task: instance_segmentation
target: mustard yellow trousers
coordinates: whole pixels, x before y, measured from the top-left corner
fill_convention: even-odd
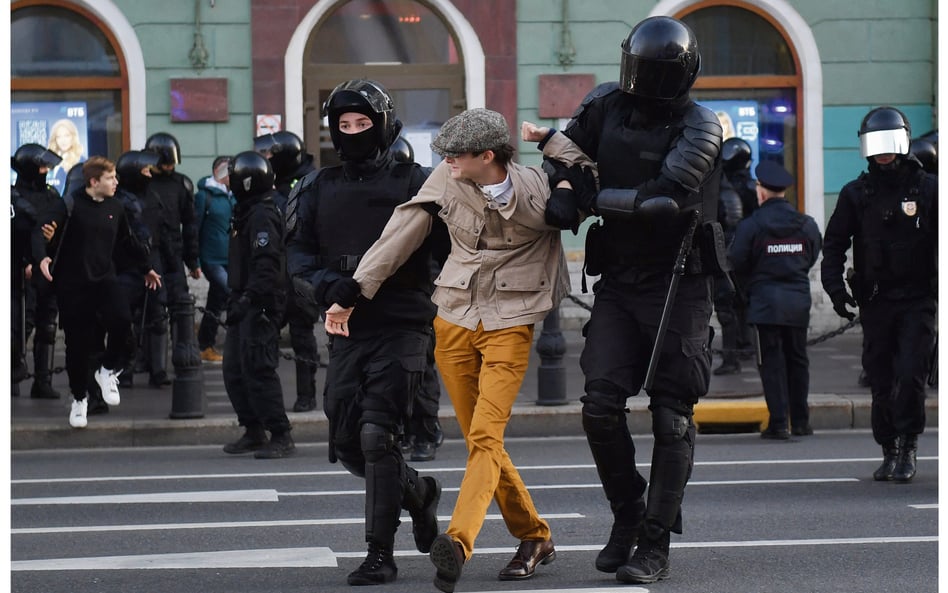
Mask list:
[[[519,540],[547,540],[552,538],[548,523],[540,517],[521,477],[504,447],[504,432],[527,369],[534,330],[532,325],[485,332],[482,325],[472,331],[436,317],[434,323],[436,338],[435,356],[438,368],[453,405],[468,451],[465,473],[461,483],[457,501],[446,533],[462,544],[466,558],[470,557],[492,499],[496,500],[509,532]]]

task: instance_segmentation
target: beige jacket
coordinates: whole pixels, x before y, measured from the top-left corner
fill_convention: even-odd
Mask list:
[[[513,196],[505,206],[493,210],[478,187],[472,182],[451,179],[447,163],[440,163],[414,198],[396,208],[381,236],[363,257],[354,275],[365,297],[371,299],[385,280],[420,246],[431,230],[432,217],[422,206],[433,202],[439,209],[438,215],[447,226],[451,241],[451,251],[438,278],[432,300],[439,307],[438,316],[452,323],[474,331],[480,322],[487,331],[537,323],[570,291],[566,261],[561,242],[561,231],[544,223],[544,209],[550,193],[548,178],[540,167],[527,167],[512,162],[507,168],[513,187]],[[591,161],[563,134],[555,133],[544,147],[544,154],[569,162],[580,162],[592,166]]]

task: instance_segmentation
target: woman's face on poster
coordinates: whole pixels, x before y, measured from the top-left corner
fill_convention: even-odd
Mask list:
[[[73,144],[73,136],[70,130],[65,127],[60,127],[56,132],[54,137],[56,146],[58,150],[61,154],[66,152],[72,148]]]

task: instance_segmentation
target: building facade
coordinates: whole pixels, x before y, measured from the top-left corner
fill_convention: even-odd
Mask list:
[[[697,32],[703,68],[694,90],[695,98],[718,112],[727,134],[745,137],[755,149],[755,158],[779,159],[798,179],[789,197],[823,227],[842,185],[864,169],[855,132],[869,108],[887,103],[906,111],[916,135],[937,128],[937,0],[849,2],[842,0],[240,0],[11,0],[11,150],[26,141],[51,142],[59,119],[71,119],[80,133],[83,157],[102,153],[114,158],[126,149],[141,148],[150,134],[163,130],[177,136],[184,155],[180,170],[195,179],[208,174],[213,157],[251,149],[253,137],[268,130],[287,129],[301,135],[321,166],[336,162],[320,107],[334,86],[349,78],[370,77],[390,88],[419,162],[436,163],[426,144],[444,120],[468,107],[488,107],[504,114],[514,130],[524,118],[560,127],[594,85],[617,79],[621,42],[635,23],[648,16],[669,15],[683,19]],[[540,160],[534,146],[520,145],[520,161],[534,164]],[[582,233],[564,240],[571,251],[582,250]]]

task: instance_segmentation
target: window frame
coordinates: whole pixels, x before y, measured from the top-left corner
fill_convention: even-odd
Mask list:
[[[115,54],[119,67],[120,76],[70,77],[14,77],[11,72],[10,86],[11,94],[20,91],[86,91],[90,90],[119,91],[122,114],[122,152],[128,150],[130,145],[130,128],[129,111],[130,107],[128,74],[126,57],[118,40],[108,26],[96,15],[83,7],[60,0],[18,0],[11,4],[11,22],[16,11],[27,7],[55,7],[74,13],[90,22],[102,32]]]
[[[791,53],[795,74],[789,75],[704,76],[700,74],[693,87],[698,90],[778,89],[792,89],[796,102],[796,148],[794,158],[797,165],[795,185],[797,192],[797,209],[802,212],[807,212],[806,169],[803,152],[805,116],[802,66],[798,50],[785,28],[769,13],[765,9],[741,0],[702,0],[686,7],[674,15],[679,19],[707,8],[731,7],[749,11],[767,22],[783,39]]]

